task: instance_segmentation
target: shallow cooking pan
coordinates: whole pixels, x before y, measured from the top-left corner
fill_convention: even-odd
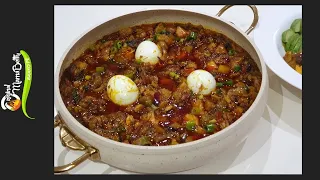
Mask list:
[[[244,32],[231,23],[219,17],[232,5],[225,6],[213,17],[193,12],[178,10],[150,10],[137,12],[118,17],[108,21],[94,28],[87,32],[74,42],[65,52],[58,66],[54,82],[55,104],[58,114],[55,118],[54,123],[54,127],[60,128],[60,138],[62,145],[71,149],[86,152],[82,156],[69,164],[57,167],[54,167],[54,173],[60,173],[72,169],[87,159],[102,162],[118,168],[130,171],[144,173],[169,173],[189,170],[204,165],[213,156],[231,147],[233,147],[244,140],[252,128],[262,115],[266,105],[268,90],[268,77],[266,67],[262,57],[258,49],[248,35],[255,27],[258,21],[258,12],[256,7],[252,5],[249,6],[254,14],[253,22],[246,32]],[[112,33],[126,27],[136,26],[135,25],[156,23],[157,22],[170,22],[191,23],[195,25],[201,25],[206,28],[222,33],[238,44],[248,52],[257,64],[262,74],[261,88],[255,100],[251,106],[239,119],[229,126],[221,131],[207,137],[191,142],[169,146],[138,146],[114,141],[103,137],[91,131],[77,121],[69,112],[63,102],[59,89],[59,81],[64,70],[69,66],[73,59],[77,58],[88,46],[105,35]]]

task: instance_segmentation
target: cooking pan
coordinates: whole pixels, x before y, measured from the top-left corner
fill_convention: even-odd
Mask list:
[[[54,167],[54,172],[59,173],[71,170],[87,159],[104,163],[117,168],[130,171],[144,173],[170,173],[189,170],[206,164],[209,159],[227,149],[234,147],[245,139],[255,124],[261,117],[266,105],[268,90],[268,77],[266,68],[263,58],[255,45],[248,35],[254,29],[258,22],[258,9],[253,5],[249,5],[254,14],[253,22],[249,28],[244,32],[233,24],[219,17],[233,5],[226,5],[213,17],[193,12],[178,10],[150,10],[137,12],[118,17],[108,21],[88,31],[75,41],[70,46],[65,52],[58,66],[54,82],[55,102],[55,106],[58,113],[54,119],[54,128],[60,128],[59,138],[63,146],[70,149],[78,151],[85,151],[82,156],[70,163],[62,166]],[[238,44],[248,52],[257,64],[262,74],[261,88],[255,100],[249,109],[235,122],[221,131],[207,137],[195,141],[182,144],[167,146],[138,146],[114,141],[103,137],[91,131],[81,124],[72,116],[63,103],[59,89],[59,81],[64,70],[69,66],[73,59],[75,59],[87,48],[96,41],[106,35],[124,28],[142,24],[156,23],[157,22],[168,22],[191,23],[195,25],[201,25],[206,28],[222,33]]]

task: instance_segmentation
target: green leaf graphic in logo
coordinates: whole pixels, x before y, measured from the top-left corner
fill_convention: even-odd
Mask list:
[[[20,52],[24,59],[25,67],[25,77],[23,89],[22,98],[22,110],[25,116],[29,118],[30,119],[36,119],[31,117],[27,114],[26,105],[27,100],[31,85],[32,79],[32,65],[31,60],[29,56],[24,50],[20,50]]]

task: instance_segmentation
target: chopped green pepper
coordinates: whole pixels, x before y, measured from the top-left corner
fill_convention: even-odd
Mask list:
[[[175,73],[176,72],[169,72],[169,76],[172,78],[177,79],[181,76],[180,75]]]
[[[215,126],[214,124],[207,124],[206,127],[206,131],[209,132],[214,132]]]
[[[196,125],[194,121],[187,121],[186,125],[186,129],[192,131],[195,129],[195,125]]]
[[[122,47],[122,43],[120,41],[116,41],[115,46],[118,50]]]
[[[96,71],[97,73],[101,73],[104,72],[104,67],[96,67]]]
[[[237,72],[241,70],[241,66],[237,65],[234,67],[234,71]]]
[[[189,36],[188,35],[187,40],[195,40],[197,37],[197,33],[193,32],[191,32]]]
[[[236,53],[235,52],[233,49],[230,49],[228,52],[229,55],[232,56]]]
[[[219,82],[217,82],[216,85],[218,87],[222,87],[223,85],[223,83]]]
[[[114,45],[112,48],[111,46],[111,54],[115,54],[118,50]]]
[[[231,86],[233,85],[233,81],[231,80],[229,80],[224,83],[230,86]]]

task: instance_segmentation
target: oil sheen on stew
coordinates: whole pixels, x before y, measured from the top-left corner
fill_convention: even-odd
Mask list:
[[[153,24],[145,24],[124,29],[105,36],[93,44],[64,71],[60,83],[60,91],[66,107],[77,120],[90,130],[106,138],[125,143],[146,146],[161,146],[181,144],[197,140],[218,132],[232,124],[247,111],[255,99],[260,89],[262,75],[254,61],[246,51],[234,42],[222,34],[204,28],[200,25],[173,23],[157,23]],[[139,90],[138,98],[132,103],[128,105],[118,105],[111,100],[107,93],[109,79],[116,75],[123,75],[131,79]],[[216,83],[214,89],[206,94],[196,93],[189,88],[187,78],[194,70],[204,70],[214,77]],[[156,64],[145,62],[135,58],[135,53],[140,43],[146,41],[154,42],[161,53]]]

